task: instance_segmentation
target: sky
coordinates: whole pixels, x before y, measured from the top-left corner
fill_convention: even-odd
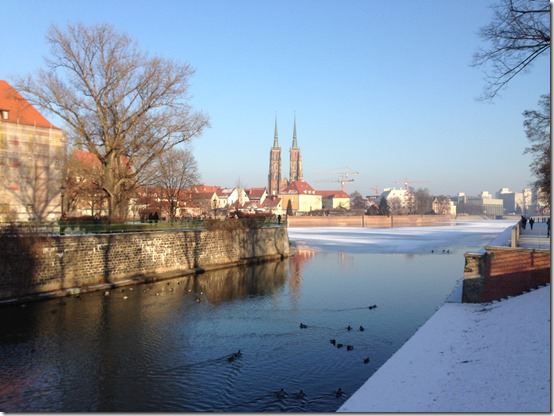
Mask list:
[[[522,154],[529,143],[524,132],[522,111],[538,108],[540,95],[550,92],[550,57],[542,57],[524,74],[518,75],[492,104],[478,100],[484,89],[484,70],[469,66],[476,49],[485,46],[477,31],[491,20],[493,0],[420,0],[416,1],[338,0],[117,0],[44,1],[20,0],[0,28],[5,40],[1,47],[0,78],[12,83],[17,77],[37,72],[50,52],[44,36],[52,23],[64,28],[68,23],[111,24],[118,32],[130,35],[144,52],[190,64],[196,71],[190,81],[190,105],[208,116],[212,125],[190,143],[204,184],[226,187],[268,187],[269,158],[276,118],[283,163],[283,176],[288,177],[294,119],[296,115],[297,140],[302,154],[304,179],[317,190],[340,189],[342,172],[354,172],[344,190],[369,195],[388,187],[427,188],[432,195],[479,194],[485,190],[493,194],[505,186],[516,192],[529,187],[533,179],[529,166],[532,157]],[[45,117],[56,125],[57,119],[45,113]]]
[[[339,408],[337,412],[356,412],[385,414],[393,412],[430,413],[551,412],[551,286],[545,287],[507,299],[483,304],[461,304],[461,284],[434,315]],[[464,240],[476,241],[478,235],[491,235],[491,242],[503,240],[499,235],[507,228],[514,225],[515,221],[465,221],[449,226],[388,228],[386,233],[376,229],[333,227],[289,228],[289,239],[298,246],[323,251],[335,251],[351,253],[385,253],[428,254],[433,247],[452,247]],[[532,231],[525,231],[529,236],[540,237],[546,241],[546,223],[537,223]]]

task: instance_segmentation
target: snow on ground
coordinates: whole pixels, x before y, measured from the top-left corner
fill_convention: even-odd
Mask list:
[[[551,290],[550,285],[503,301],[484,304],[446,303],[356,392],[339,408],[338,412],[375,412],[379,413],[400,412],[551,412],[550,351]],[[472,233],[490,234],[491,240],[516,221],[466,221],[446,226],[391,228],[379,229],[339,227],[303,228],[289,228],[289,239],[299,247],[306,246],[324,251],[383,253],[428,253],[432,250],[448,249],[450,245],[473,241]]]
[[[551,412],[550,362],[550,287],[545,287],[513,298],[488,304],[471,304],[445,303],[418,331],[415,335],[339,408],[339,412],[525,412]]]

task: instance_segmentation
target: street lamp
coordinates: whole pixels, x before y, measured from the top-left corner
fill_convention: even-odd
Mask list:
[[[65,212],[64,207],[64,203],[65,187],[63,185],[60,187],[61,195],[61,211],[62,217],[64,216]]]

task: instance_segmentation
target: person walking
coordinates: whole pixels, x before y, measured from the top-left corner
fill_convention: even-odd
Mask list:
[[[547,238],[551,237],[550,236],[550,218],[548,218],[547,221]]]
[[[529,221],[530,229],[533,230],[533,225],[535,221],[533,218],[530,218]]]

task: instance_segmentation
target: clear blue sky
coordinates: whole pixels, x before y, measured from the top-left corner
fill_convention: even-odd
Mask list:
[[[337,0],[109,0],[34,1],[22,0],[5,12],[0,31],[2,35],[0,78],[11,82],[15,76],[31,73],[43,66],[43,57],[49,55],[45,35],[50,23],[65,26],[67,22],[108,23],[133,37],[141,48],[153,54],[190,63],[197,70],[191,81],[191,105],[209,115],[212,127],[192,143],[203,182],[208,185],[256,187],[267,186],[270,149],[273,143],[274,121],[277,113],[284,176],[289,176],[288,152],[292,142],[293,118],[296,111],[298,144],[302,153],[305,180],[317,189],[339,189],[339,182],[317,182],[341,177],[324,171],[359,171],[346,191],[356,190],[365,195],[373,193],[372,187],[402,187],[396,181],[412,180],[411,187],[426,187],[434,194],[495,192],[503,186],[519,192],[533,180],[529,169],[530,157],[522,152],[528,144],[523,128],[522,111],[536,108],[540,95],[550,91],[549,58],[542,57],[529,72],[515,78],[492,105],[477,100],[483,89],[484,72],[469,65],[476,48],[484,45],[477,35],[478,29],[492,19],[491,0],[419,0],[415,1]]]

